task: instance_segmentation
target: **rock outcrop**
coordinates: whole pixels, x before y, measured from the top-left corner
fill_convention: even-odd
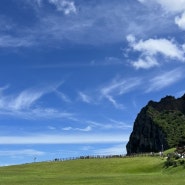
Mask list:
[[[137,116],[136,121],[135,119],[133,130],[130,136],[129,142],[128,142],[126,147],[127,149],[127,154],[139,153],[152,152],[157,152],[165,150],[178,145],[179,141],[185,140],[185,95],[177,99],[171,96],[167,96],[163,98],[158,102],[150,101],[140,112]]]

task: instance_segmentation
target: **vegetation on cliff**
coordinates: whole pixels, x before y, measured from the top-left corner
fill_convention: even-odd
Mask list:
[[[159,152],[170,148],[175,147],[181,142],[185,142],[185,95],[180,98],[176,99],[171,96],[167,96],[163,98],[158,102],[150,101],[141,111],[138,115],[135,121],[133,131],[130,136],[129,141],[127,145],[127,153],[129,154],[133,153],[154,152]]]
[[[169,148],[176,147],[181,140],[185,140],[185,115],[181,112],[177,110],[165,110],[161,112],[160,112],[156,110],[152,107],[149,107],[148,111],[154,122],[156,124],[162,129],[166,137],[166,140],[168,144]]]

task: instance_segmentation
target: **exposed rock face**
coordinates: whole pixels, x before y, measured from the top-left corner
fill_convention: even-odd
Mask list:
[[[185,95],[180,98],[176,99],[174,97],[170,96],[161,99],[161,101],[159,102],[150,101],[147,106],[142,109],[135,120],[133,130],[130,136],[129,142],[127,144],[127,154],[139,153],[150,152],[157,152],[168,149],[177,145],[179,141],[185,138]]]

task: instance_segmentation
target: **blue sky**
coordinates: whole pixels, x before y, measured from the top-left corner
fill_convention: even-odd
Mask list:
[[[0,0],[0,7],[0,121],[0,165],[7,165],[33,162],[35,156],[39,162],[40,161],[84,155],[95,155],[126,154],[125,146],[128,141],[136,116],[142,107],[146,105],[149,100],[159,101],[163,96],[170,95],[177,97],[183,96],[185,89],[184,85],[185,59],[185,0],[178,1],[174,0],[118,0],[114,1],[102,0]]]

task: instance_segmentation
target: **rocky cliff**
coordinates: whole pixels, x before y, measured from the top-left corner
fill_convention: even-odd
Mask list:
[[[163,98],[158,102],[150,101],[140,112],[137,116],[134,125],[132,133],[131,133],[129,141],[126,146],[127,150],[127,154],[150,152],[157,152],[168,149],[174,147],[178,145],[179,141],[185,140],[185,95],[180,98],[175,98],[171,96],[167,96]]]

